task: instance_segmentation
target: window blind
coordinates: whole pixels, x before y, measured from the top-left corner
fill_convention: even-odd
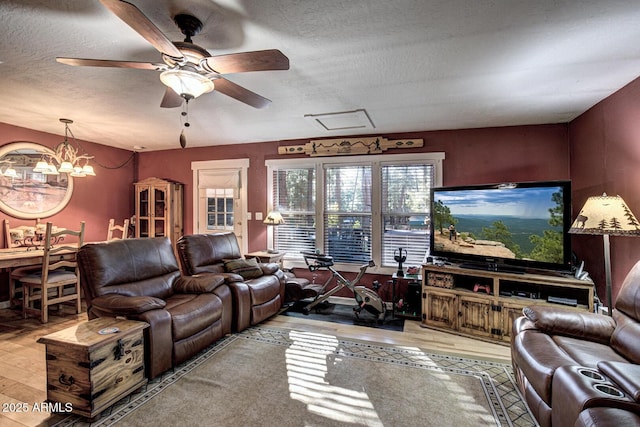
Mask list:
[[[381,206],[382,212],[382,266],[397,266],[394,256],[399,254],[400,247],[407,252],[407,258],[404,265],[418,265],[422,263],[429,245],[430,191],[434,177],[434,166],[430,164],[383,164],[381,168],[381,176],[382,198]]]
[[[329,165],[325,167],[324,198],[324,246],[326,253],[332,256],[335,262],[358,263],[367,263],[372,257],[371,249],[372,237],[372,224],[371,213],[372,203],[371,166],[365,165]]]
[[[314,167],[301,168],[273,169],[273,204],[274,210],[280,211],[285,223],[274,227],[274,249],[286,252],[289,256],[298,257],[302,251],[314,251],[316,247],[316,233],[315,229],[316,219],[315,209],[316,191],[316,173]]]

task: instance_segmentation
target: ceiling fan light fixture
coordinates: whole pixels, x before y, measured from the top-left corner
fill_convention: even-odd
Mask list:
[[[196,98],[203,94],[214,90],[214,84],[212,80],[195,72],[184,70],[168,70],[161,73],[160,76],[162,83],[169,87],[179,95],[186,99]]]

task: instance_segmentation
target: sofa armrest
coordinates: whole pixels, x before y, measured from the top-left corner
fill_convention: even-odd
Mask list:
[[[239,332],[251,326],[251,292],[248,285],[243,282],[232,282],[228,284],[232,295],[233,304],[234,308],[233,313],[232,328],[233,332]]]
[[[174,282],[173,286],[174,292],[178,293],[187,294],[210,293],[214,291],[219,286],[225,282],[225,279],[222,275],[209,273],[207,274],[203,274],[191,276],[181,276]]]
[[[116,316],[126,316],[145,312],[156,309],[163,309],[166,305],[165,301],[156,297],[146,296],[128,296],[116,294],[106,294],[92,299],[92,305],[103,313],[107,313]]]
[[[216,273],[220,276],[223,277],[226,283],[243,282],[244,282],[244,278],[240,275],[235,273]]]
[[[523,314],[534,323],[535,327],[541,331],[550,334],[555,334],[578,338],[604,344],[608,344],[615,328],[615,322],[611,317],[588,312],[581,312],[573,310],[554,307],[540,306],[531,306],[523,308]]]
[[[263,274],[267,275],[272,274],[273,274],[279,270],[279,264],[275,263],[259,263],[259,265],[262,270]]]

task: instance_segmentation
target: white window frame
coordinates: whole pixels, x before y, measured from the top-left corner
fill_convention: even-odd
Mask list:
[[[382,220],[381,215],[381,176],[380,169],[383,164],[392,163],[423,164],[427,162],[433,164],[435,168],[433,185],[440,188],[443,184],[443,162],[445,158],[445,152],[394,154],[335,157],[324,157],[266,160],[265,165],[267,169],[267,202],[269,211],[273,210],[273,169],[315,167],[316,173],[316,224],[317,236],[324,236],[323,210],[324,204],[324,166],[329,165],[372,165],[372,219],[373,223],[372,238],[372,257],[377,267],[367,270],[372,273],[385,274],[392,274],[397,268],[380,267],[381,259]],[[307,267],[299,254],[286,254],[285,259],[288,267]],[[358,264],[336,264],[336,268],[342,271],[356,271],[360,268]],[[268,237],[268,247],[273,247],[273,237],[270,233]]]

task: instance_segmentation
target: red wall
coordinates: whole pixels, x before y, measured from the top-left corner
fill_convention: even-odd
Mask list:
[[[91,162],[96,173],[96,177],[74,178],[74,190],[69,203],[61,212],[48,218],[41,218],[42,222],[51,221],[58,226],[77,227],[80,221],[85,221],[85,241],[100,241],[106,238],[108,219],[115,218],[119,223],[133,214],[133,188],[134,164],[131,152],[84,141],[80,141],[81,147],[96,158]],[[34,142],[52,148],[63,140],[62,136],[44,133],[0,123],[0,146],[13,142]],[[0,220],[9,219],[12,226],[23,225],[33,225],[36,221],[16,219],[0,212]],[[120,165],[127,162],[121,169],[107,169],[99,165],[111,167]],[[4,231],[0,239],[2,243],[0,247],[4,247]]]
[[[599,103],[582,115],[571,122],[569,128],[572,188],[574,218],[588,197],[600,195],[605,192],[609,195],[620,195],[637,217],[640,213],[640,79],[637,79],[611,96]],[[599,297],[604,300],[606,296],[604,282],[603,237],[598,236],[575,235],[572,240],[575,251],[578,257],[585,260],[585,267],[596,283]],[[626,237],[611,237],[611,251],[613,294],[614,301],[619,288],[627,273],[640,258],[640,238]]]

